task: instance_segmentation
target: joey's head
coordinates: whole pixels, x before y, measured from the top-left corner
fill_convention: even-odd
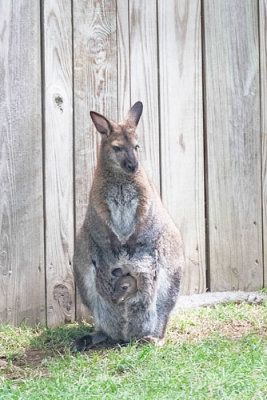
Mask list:
[[[127,116],[123,122],[117,123],[95,112],[90,111],[90,114],[97,131],[101,133],[101,139],[100,158],[102,165],[103,165],[110,170],[120,171],[129,175],[133,175],[138,171],[139,163],[139,158],[138,151],[139,147],[136,128],[142,113],[143,106],[141,102],[136,102],[130,110]]]
[[[134,295],[137,291],[137,280],[133,277],[131,275],[127,274],[118,279],[115,285],[114,290],[112,297],[112,300],[114,304],[120,304],[126,300],[128,298]]]

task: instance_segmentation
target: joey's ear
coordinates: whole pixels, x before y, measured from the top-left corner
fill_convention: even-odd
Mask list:
[[[116,277],[122,277],[123,273],[121,268],[117,268],[112,271],[112,275]]]
[[[105,117],[100,114],[99,114],[96,112],[90,111],[90,115],[95,126],[98,132],[99,132],[102,134],[109,136],[109,135],[111,132],[111,124]]]
[[[126,119],[133,127],[136,127],[138,123],[141,116],[143,110],[143,106],[142,102],[138,101],[133,105],[129,111],[127,116]]]

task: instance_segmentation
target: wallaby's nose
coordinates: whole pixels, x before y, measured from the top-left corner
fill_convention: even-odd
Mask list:
[[[127,161],[126,160],[125,165],[126,169],[131,172],[133,173],[136,172],[137,168],[138,168],[138,164],[137,162]]]

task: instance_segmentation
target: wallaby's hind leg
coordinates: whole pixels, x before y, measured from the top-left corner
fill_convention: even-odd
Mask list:
[[[95,346],[100,343],[104,342],[109,337],[104,333],[100,331],[95,333],[89,334],[77,339],[72,343],[71,347],[71,351],[74,352],[81,352],[91,348]]]

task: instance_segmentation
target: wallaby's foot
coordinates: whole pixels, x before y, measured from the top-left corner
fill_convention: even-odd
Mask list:
[[[165,342],[165,338],[159,338],[151,336],[146,336],[144,337],[139,339],[138,341],[138,345],[151,343],[158,347],[160,347],[164,346]]]
[[[89,334],[77,339],[72,343],[71,347],[71,351],[74,352],[81,352],[89,349],[106,340],[107,339],[107,335],[100,331],[95,333]]]
[[[166,342],[165,338],[158,338],[158,340],[155,345],[158,347],[163,347],[164,346]]]
[[[89,348],[92,347],[92,335],[86,335],[82,337],[77,339],[72,343],[71,347],[71,351],[75,353],[84,351]]]

